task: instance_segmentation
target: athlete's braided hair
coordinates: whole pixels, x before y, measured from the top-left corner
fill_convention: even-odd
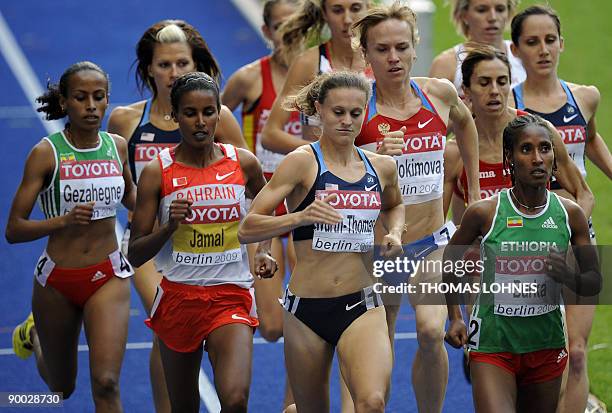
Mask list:
[[[174,81],[171,91],[171,101],[172,109],[175,114],[178,113],[179,104],[182,97],[185,93],[196,90],[205,90],[210,91],[215,95],[217,110],[220,110],[221,106],[219,87],[215,79],[203,72],[190,72],[181,76]]]
[[[544,128],[552,144],[553,140],[552,132],[548,123],[542,117],[532,114],[525,114],[525,115],[517,117],[508,123],[503,132],[503,157],[504,169],[509,171],[511,176],[512,184],[515,185],[514,164],[511,160],[513,155],[513,150],[518,139],[526,128],[531,127],[539,127]],[[554,143],[553,145],[553,173],[557,171],[556,158],[554,155]]]
[[[483,61],[489,61],[497,59],[504,63],[508,70],[508,79],[511,80],[511,66],[506,54],[499,51],[492,46],[475,42],[469,42],[465,44],[465,57],[461,65],[462,79],[463,77],[462,84],[468,89],[471,85],[471,77],[477,64]]]
[[[68,98],[68,89],[70,77],[74,74],[83,71],[96,71],[103,75],[107,83],[107,96],[109,91],[110,85],[108,74],[99,66],[89,61],[85,61],[75,63],[65,70],[60,79],[59,83],[53,83],[49,80],[47,84],[47,92],[35,99],[40,105],[36,111],[44,113],[47,120],[63,119],[67,114],[66,110],[60,105],[60,96]]]
[[[370,99],[371,93],[371,86],[369,81],[364,75],[353,72],[343,71],[335,71],[322,74],[317,76],[311,83],[304,87],[295,95],[287,97],[283,104],[284,109],[290,111],[298,110],[309,116],[316,114],[315,102],[323,103],[331,90],[338,88],[352,88],[362,90],[366,95],[366,102]]]
[[[527,8],[518,13],[511,21],[511,38],[514,45],[518,46],[520,37],[521,36],[524,22],[528,17],[535,15],[542,15],[549,16],[555,24],[559,37],[561,36],[561,23],[558,15],[551,7],[539,5],[535,5]]]
[[[137,57],[133,65],[136,65],[136,71],[135,75],[139,91],[143,93],[146,87],[152,92],[154,97],[158,94],[153,78],[149,73],[149,67],[152,62],[154,53],[155,45],[162,44],[180,42],[186,42],[190,47],[192,52],[192,56],[195,66],[195,70],[207,73],[218,82],[221,75],[220,67],[209,49],[207,44],[198,31],[190,24],[182,20],[163,20],[149,27],[142,36],[137,45],[136,50]]]

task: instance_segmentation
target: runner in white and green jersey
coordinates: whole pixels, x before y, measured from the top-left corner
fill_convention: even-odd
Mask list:
[[[68,118],[64,130],[48,136],[35,145],[25,162],[23,177],[14,198],[7,224],[6,237],[10,243],[25,242],[48,237],[46,246],[35,267],[32,300],[32,314],[13,331],[13,348],[17,356],[24,359],[35,353],[37,369],[51,392],[62,392],[65,401],[74,392],[77,369],[78,336],[83,324],[87,333],[92,396],[96,411],[122,412],[119,388],[119,378],[127,337],[130,303],[130,277],[134,271],[119,250],[115,230],[115,215],[119,202],[132,211],[135,205],[136,193],[128,164],[127,143],[122,137],[99,131],[108,105],[109,76],[93,62],[78,62],[66,69],[58,84],[49,83],[46,92],[36,100],[40,103],[39,111],[45,113],[48,120]],[[30,215],[38,198],[45,219],[32,219]]]
[[[446,340],[455,347],[469,346],[474,401],[476,412],[556,412],[562,375],[567,359],[562,319],[559,307],[560,287],[565,286],[580,295],[590,296],[598,293],[601,286],[596,254],[590,242],[586,217],[578,205],[548,191],[546,185],[555,167],[551,132],[545,121],[535,115],[526,115],[512,120],[504,130],[504,159],[512,173],[513,187],[493,197],[477,202],[467,209],[461,226],[449,243],[444,258],[456,264],[464,252],[479,236],[483,236],[481,251],[483,269],[478,300],[467,328],[463,320],[457,293],[447,294],[450,323]],[[572,245],[579,271],[572,270],[566,263],[568,245]],[[458,284],[453,272],[444,273],[444,280],[473,290],[474,286]]]
[[[96,220],[115,216],[117,205],[121,202],[124,191],[123,169],[116,145],[112,137],[107,132],[99,132],[97,146],[86,149],[75,148],[66,138],[63,132],[59,132],[44,138],[51,146],[55,155],[55,168],[51,182],[39,195],[39,201],[41,209],[47,218],[51,218],[65,215],[78,204],[94,203],[91,220]]]

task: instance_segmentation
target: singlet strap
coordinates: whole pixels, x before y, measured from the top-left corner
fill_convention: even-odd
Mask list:
[[[525,108],[525,106],[523,98],[523,91],[524,81],[516,86],[512,89],[513,94],[515,103],[515,108],[517,109],[521,109],[521,110]]]
[[[566,82],[561,79],[559,79],[561,85],[565,92],[567,99],[567,103],[575,108],[578,108],[577,104],[574,98],[572,93],[569,88],[569,87]]]
[[[437,115],[438,114],[433,105],[419,87],[416,82],[412,79],[411,78],[410,83],[411,87],[413,88],[421,100],[422,105],[424,108]]]
[[[171,154],[171,148],[165,148],[159,153],[159,157],[162,169],[165,169],[172,165],[172,164],[174,162],[173,149]]]
[[[276,94],[274,87],[270,62],[270,56],[266,56],[260,59],[260,68],[262,80],[262,86],[263,84],[262,90],[266,90],[271,89]]]
[[[312,148],[316,158],[319,165],[319,171],[318,176],[319,176],[328,171],[328,169],[325,163],[323,156],[322,150],[319,141],[316,142],[309,145],[312,147]]]
[[[150,98],[145,101],[145,105],[143,109],[143,112],[139,123],[137,127],[137,128],[141,126],[150,122],[150,113],[152,106],[152,101]]]
[[[377,114],[376,103],[377,99],[376,86],[376,82],[375,80],[372,84],[372,93],[370,99],[368,103],[368,111],[366,123],[370,121]]]
[[[360,157],[364,163],[366,169],[366,173],[374,176],[378,177],[374,168],[370,161],[365,154],[362,149],[361,149],[357,147],[356,148]]]
[[[228,158],[234,161],[238,161],[236,148],[233,145],[220,143],[219,145],[222,150]]]

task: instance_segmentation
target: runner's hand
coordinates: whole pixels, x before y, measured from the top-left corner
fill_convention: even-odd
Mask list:
[[[445,337],[445,341],[449,344],[455,348],[460,348],[466,345],[468,337],[467,334],[467,329],[465,323],[462,319],[457,320],[452,320],[446,333]]]
[[[169,207],[169,216],[168,225],[171,230],[176,230],[181,222],[185,220],[188,215],[192,212],[190,208],[193,202],[193,201],[185,199],[174,199],[171,203]]]
[[[388,234],[384,236],[381,247],[381,255],[386,258],[393,258],[402,255],[403,250],[400,237],[394,234]]]
[[[555,280],[555,281],[564,285],[571,284],[576,276],[575,272],[570,269],[567,265],[565,255],[560,253],[557,249],[551,248],[550,253],[548,257],[545,262],[547,275]]]
[[[402,155],[405,144],[405,137],[406,127],[402,126],[399,130],[391,132],[385,134],[383,139],[381,143],[376,152],[379,154],[397,156]]]
[[[315,201],[301,212],[302,216],[301,223],[303,226],[317,223],[333,225],[342,222],[342,217],[329,203],[338,199],[338,194],[331,194],[322,199],[315,198]]]
[[[274,276],[278,269],[278,265],[276,260],[270,255],[268,251],[257,251],[254,257],[254,264],[255,276],[259,278],[270,278]]]
[[[77,225],[87,225],[90,223],[93,213],[95,202],[90,202],[88,203],[75,205],[65,217],[66,226]]]

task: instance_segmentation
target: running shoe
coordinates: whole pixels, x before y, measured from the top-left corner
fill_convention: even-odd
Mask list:
[[[607,413],[607,409],[605,404],[601,401],[594,395],[591,393],[588,397],[586,411],[585,409],[585,413]]]
[[[14,329],[12,338],[13,340],[13,348],[14,352],[19,358],[26,359],[32,354],[33,350],[33,346],[30,335],[32,327],[34,327],[34,322],[33,315],[34,314],[30,313],[26,320],[20,324]]]

